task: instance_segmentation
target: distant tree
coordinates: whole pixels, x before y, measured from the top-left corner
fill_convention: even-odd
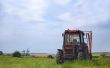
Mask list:
[[[3,55],[3,53],[4,52],[0,51],[0,55]]]
[[[30,52],[28,48],[26,51],[26,56],[29,56],[29,52]]]
[[[15,51],[12,55],[14,56],[12,57],[21,57],[21,53],[19,51]]]
[[[23,56],[27,55],[25,54],[25,50],[23,50],[22,53]]]

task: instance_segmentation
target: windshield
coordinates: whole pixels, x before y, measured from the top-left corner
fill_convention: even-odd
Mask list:
[[[65,45],[73,44],[76,45],[80,45],[80,41],[79,34],[65,34],[65,42],[64,40]]]

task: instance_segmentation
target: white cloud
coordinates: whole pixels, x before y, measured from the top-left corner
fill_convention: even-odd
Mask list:
[[[4,11],[10,15],[16,15],[23,19],[29,20],[33,20],[42,21],[44,20],[43,16],[45,15],[45,11],[48,7],[47,0],[4,0],[2,6],[3,4]]]
[[[63,6],[64,5],[70,4],[69,3],[73,0],[54,0],[55,3]]]
[[[110,12],[109,14],[110,10],[109,7],[110,1],[108,0],[103,0],[105,1],[101,0],[95,0],[97,1],[90,0],[86,1],[88,0],[79,0],[81,1],[77,1],[77,2],[73,4],[74,5],[69,7],[73,8],[69,10],[64,13],[60,14],[58,17],[58,19],[65,21],[66,21],[71,24],[74,24],[77,28],[77,26],[90,25],[94,25],[103,23],[108,21],[109,19],[110,21]]]
[[[62,20],[67,20],[67,21],[71,19],[71,14],[72,13],[66,12],[60,15],[59,16],[58,18]]]

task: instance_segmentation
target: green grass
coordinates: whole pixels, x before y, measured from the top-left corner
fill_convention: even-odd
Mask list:
[[[67,60],[69,61],[66,60],[64,64],[59,64],[61,65],[56,64],[55,59],[41,58],[24,57],[20,58],[8,56],[0,56],[0,68],[110,68],[110,58],[92,58],[94,59],[90,61],[88,60],[76,60],[72,61],[70,60],[71,61]]]

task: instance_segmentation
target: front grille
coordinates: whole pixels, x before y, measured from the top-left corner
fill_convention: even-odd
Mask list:
[[[71,49],[65,49],[65,54],[72,54],[73,52],[73,50]]]
[[[73,54],[65,54],[64,57],[66,59],[70,59],[74,58]]]

